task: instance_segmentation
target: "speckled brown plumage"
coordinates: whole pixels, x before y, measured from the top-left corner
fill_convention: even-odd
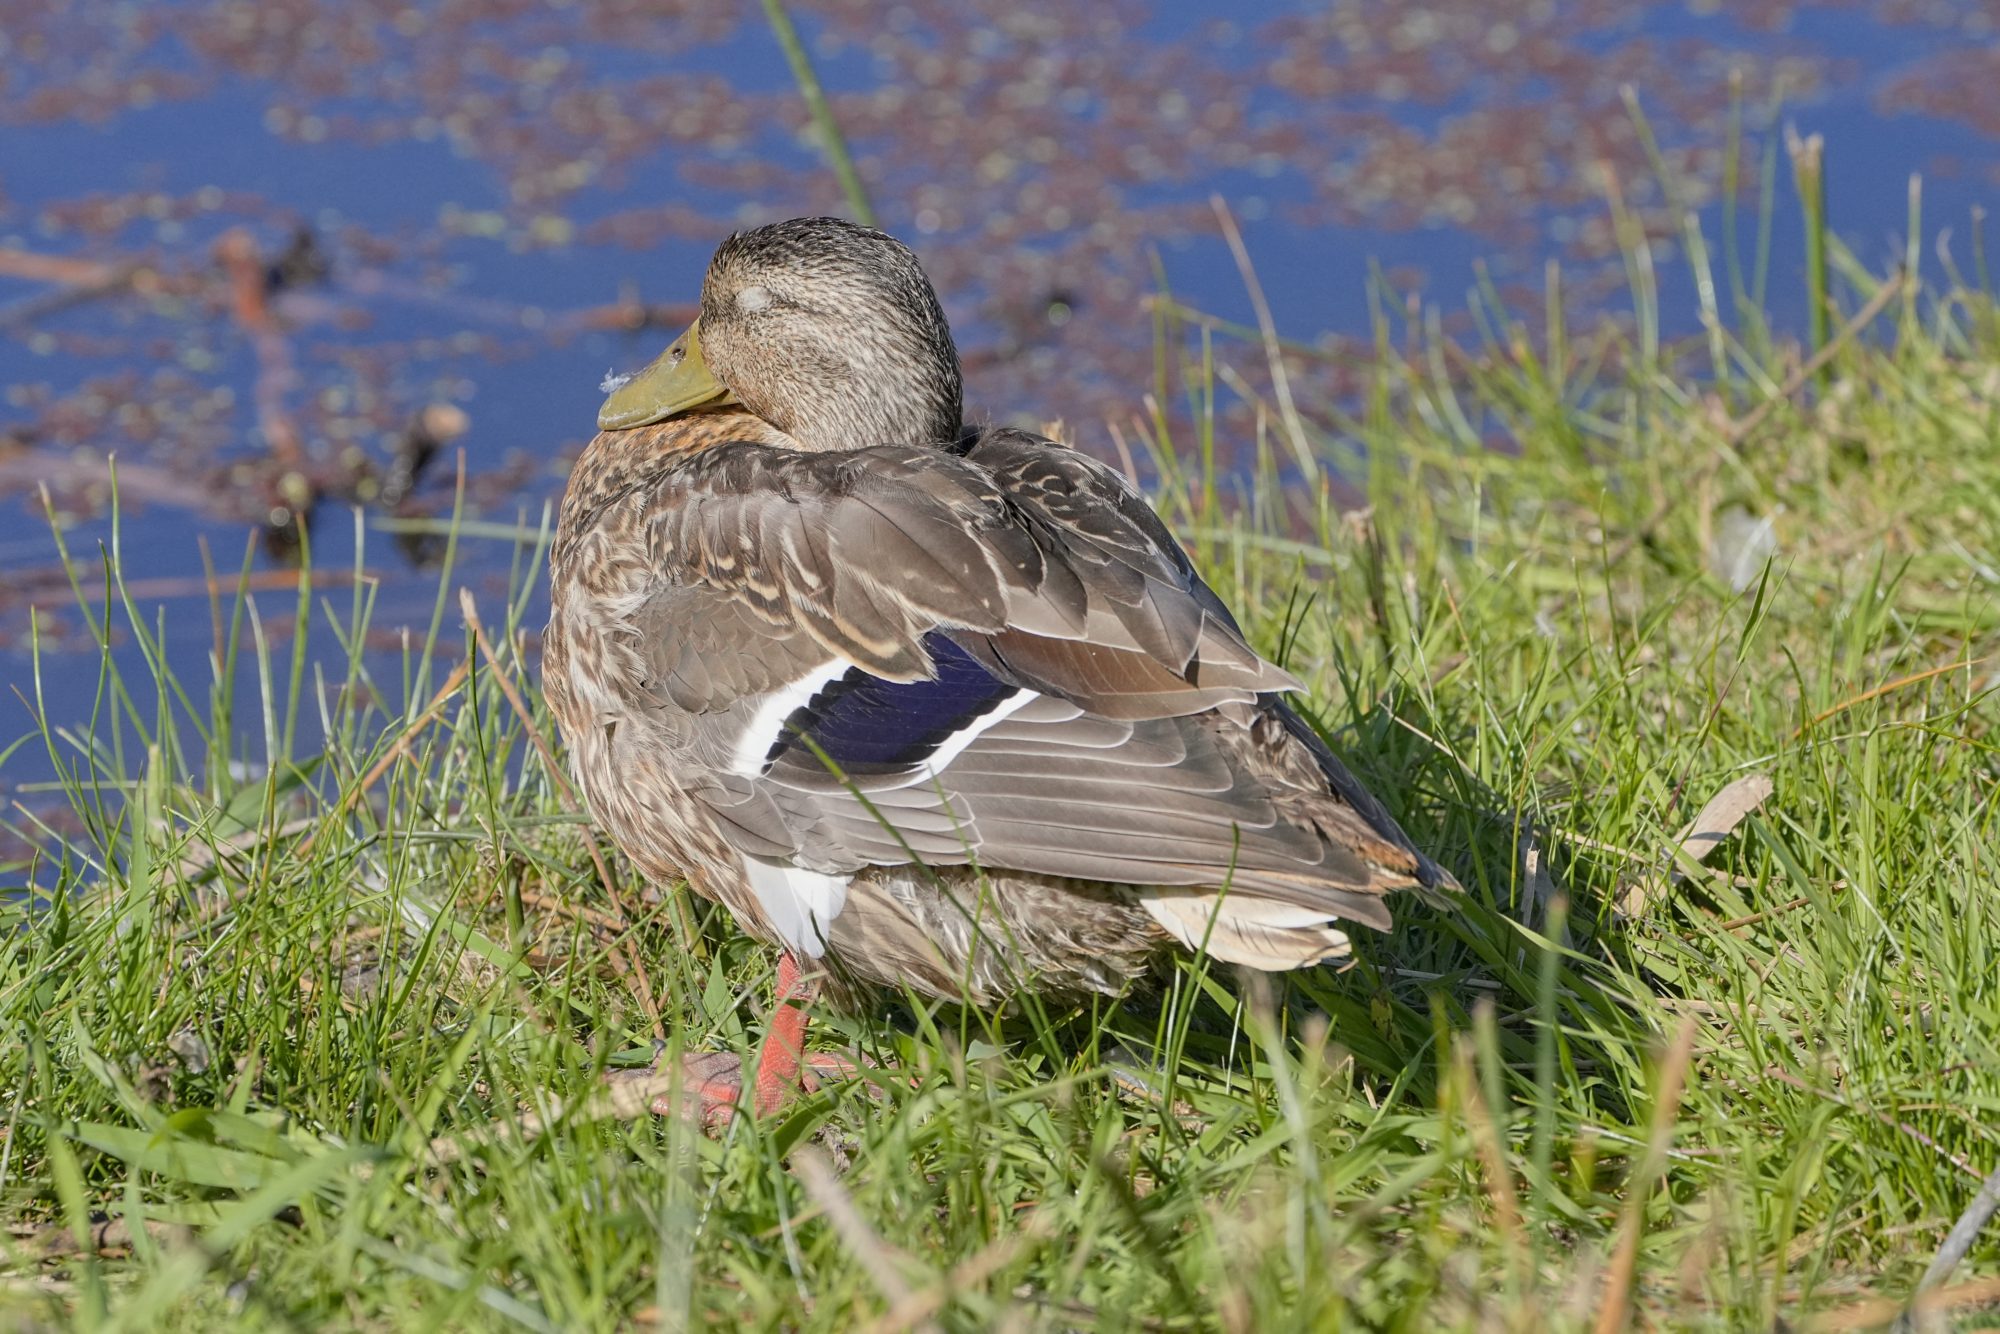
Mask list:
[[[700,328],[621,400],[620,419],[665,419],[598,435],[579,462],[565,497],[551,562],[553,610],[545,648],[545,689],[593,815],[650,878],[677,878],[724,904],[748,933],[823,964],[845,987],[908,986],[923,994],[997,1003],[1021,988],[1114,994],[1176,947],[1265,968],[1296,967],[1346,953],[1345,923],[1387,927],[1386,892],[1450,884],[1280,698],[1297,683],[1257,655],[1150,508],[1118,475],[1087,457],[1029,433],[960,427],[958,364],[934,296],[908,251],[881,234],[826,220],[799,220],[725,242],[704,285]],[[645,411],[656,381],[667,407]]]

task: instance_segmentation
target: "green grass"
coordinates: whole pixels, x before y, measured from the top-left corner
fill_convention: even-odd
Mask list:
[[[816,1025],[816,1041],[880,1063],[773,1120],[704,1137],[669,1119],[597,1115],[605,1068],[649,1064],[654,1040],[750,1049],[768,1003],[772,961],[705,904],[648,895],[607,846],[615,899],[529,729],[552,741],[521,643],[530,542],[510,605],[486,605],[488,658],[464,628],[449,567],[434,622],[399,663],[363,656],[370,587],[219,601],[214,624],[131,602],[112,563],[102,619],[157,665],[167,645],[219,645],[213,675],[121,674],[106,653],[92,718],[43,718],[26,740],[62,770],[63,834],[18,808],[5,818],[43,853],[4,872],[0,941],[0,1326],[723,1328],[1589,1328],[1620,1301],[1655,1328],[1886,1323],[2000,1154],[2000,911],[1993,684],[2000,669],[2000,322],[1986,297],[1954,283],[1889,302],[1866,338],[1830,339],[1824,390],[1750,306],[1682,349],[1641,324],[1526,329],[1482,296],[1472,344],[1386,326],[1363,404],[1274,409],[1247,485],[1217,471],[1207,426],[1153,438],[1162,508],[1264,647],[1312,684],[1309,705],[1342,752],[1467,888],[1452,912],[1410,904],[1351,968],[1256,982],[1190,964],[1162,997],[1078,1013],[982,1014],[909,1004]],[[1265,354],[1256,340],[1189,339],[1162,318],[1162,373],[1201,424]],[[1708,797],[1753,773],[1775,790],[1699,867],[1670,850]],[[1298,431],[1367,497],[1359,512],[1279,482]],[[1737,587],[1717,574],[1750,519],[1769,519],[1776,551]],[[1852,314],[1878,282],[1835,252],[1835,291]],[[1946,1284],[2000,1273],[2000,1240],[1984,1236]],[[294,613],[303,634],[274,644],[264,627]]]

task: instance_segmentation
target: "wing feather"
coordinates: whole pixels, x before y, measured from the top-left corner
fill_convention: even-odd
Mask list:
[[[912,858],[1136,885],[1238,887],[1265,903],[1256,929],[1288,922],[1283,909],[1386,926],[1380,891],[1402,881],[1349,846],[1339,823],[1302,817],[1301,802],[1349,799],[1314,776],[1310,792],[1278,792],[1225,734],[1298,683],[1258,655],[1146,502],[1113,471],[1084,456],[1020,432],[988,431],[960,454],[894,445],[817,455],[739,441],[682,460],[645,498],[657,582],[631,620],[661,706],[689,715],[700,755],[770,755],[764,763],[702,792],[726,837],[745,853],[831,875]],[[910,726],[910,746],[863,744],[856,729],[875,717]],[[991,677],[992,690],[944,688],[941,664]],[[843,671],[807,708],[765,704]],[[840,746],[869,761],[852,774],[825,759]],[[1388,819],[1377,806],[1349,803],[1369,827]],[[841,708],[833,691],[865,691]],[[750,731],[783,722],[768,740]]]

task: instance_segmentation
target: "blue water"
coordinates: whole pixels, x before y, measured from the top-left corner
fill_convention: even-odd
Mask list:
[[[148,255],[201,282],[214,239],[228,226],[247,226],[268,258],[300,222],[324,239],[334,262],[329,283],[276,297],[302,374],[291,403],[336,402],[307,425],[311,449],[373,451],[417,404],[450,401],[470,414],[465,461],[474,478],[508,475],[475,497],[484,518],[534,517],[559,493],[564,461],[588,434],[604,372],[646,360],[672,333],[574,328],[574,313],[634,291],[646,302],[690,301],[711,245],[733,223],[841,207],[812,147],[779,123],[793,84],[756,7],[710,25],[701,6],[663,6],[657,32],[621,9],[458,0],[429,9],[431,27],[471,15],[456,34],[385,41],[379,68],[406,72],[377,87],[365,61],[349,87],[316,89],[310,60],[272,77],[197,48],[227,4],[150,6],[166,35],[129,58],[92,36],[130,11],[87,3],[52,14],[16,5],[0,57],[15,89],[0,85],[0,249],[71,258]],[[1952,252],[1969,268],[1972,212],[1993,203],[1996,142],[1971,124],[1885,110],[1884,90],[1950,52],[1990,41],[1977,6],[1944,4],[1927,23],[1892,22],[1870,4],[1558,4],[1580,71],[1566,83],[1522,76],[1478,53],[1549,7],[1456,3],[1357,6],[1381,32],[1473,31],[1436,77],[1385,90],[1368,80],[1411,55],[1386,43],[1340,67],[1358,82],[1312,106],[1262,82],[1276,49],[1268,25],[1325,13],[1319,6],[1242,6],[1231,32],[1217,33],[1214,6],[1167,0],[1105,8],[1107,25],[1035,44],[1034,23],[1073,14],[1073,7],[1006,4],[961,20],[886,7],[879,22],[797,8],[835,97],[967,72],[958,56],[933,69],[870,44],[901,26],[995,65],[1103,58],[1073,112],[1023,111],[1021,137],[959,151],[927,142],[939,118],[909,113],[856,140],[886,226],[911,238],[938,272],[972,358],[972,403],[994,414],[1060,407],[1088,442],[1104,412],[1137,402],[1152,337],[1142,306],[1154,253],[1180,299],[1244,323],[1252,310],[1206,203],[1220,192],[1238,216],[1282,333],[1300,339],[1366,332],[1371,265],[1389,271],[1449,315],[1462,310],[1482,258],[1503,287],[1536,292],[1548,257],[1602,274],[1607,264],[1578,247],[1602,204],[1522,196],[1485,206],[1472,229],[1343,204],[1285,161],[1171,161],[1200,100],[1167,126],[1182,79],[1204,98],[1225,89],[1260,136],[1329,123],[1334,111],[1430,137],[1472,112],[1573,104],[1600,125],[1616,102],[1614,61],[1637,42],[1668,53],[1637,92],[1670,145],[1719,143],[1711,127],[1684,127],[1672,108],[1717,60],[1801,58],[1819,73],[1778,119],[1828,139],[1830,217],[1861,261],[1879,267],[1904,253],[1910,174],[1925,173],[1923,231],[1952,230]],[[0,582],[15,588],[54,562],[26,476],[60,453],[153,462],[214,495],[229,488],[216,459],[262,455],[252,404],[256,361],[213,284],[169,307],[112,297],[9,325],[6,313],[55,289],[0,272],[0,478]],[[605,159],[581,187],[517,198],[518,164],[493,148],[507,126],[560,122],[547,108],[472,113],[458,142],[441,128],[450,115],[513,86],[477,48],[484,41],[508,59],[561,49],[556,95],[604,97],[643,119],[645,79],[715,80],[705,107],[759,110],[731,144],[656,136],[625,156],[593,122],[574,132],[576,157]],[[235,391],[212,446],[130,439],[114,418],[47,440],[36,394],[60,398],[92,380],[178,362],[195,384]],[[233,570],[248,529],[231,507],[153,501],[125,516],[125,547],[150,579],[200,575],[199,534]],[[1015,178],[1043,182],[1072,216],[994,241],[984,236],[988,157],[1022,151],[1053,122],[1058,155]],[[155,70],[199,78],[199,90],[142,107],[77,109],[46,119],[25,100],[34,86],[76,84],[97,60],[114,92]],[[212,187],[230,202],[163,225],[148,219],[97,231],[49,222],[79,199],[149,193],[188,199]],[[1782,162],[1767,306],[1794,328],[1804,321],[1798,218]],[[411,566],[379,532],[368,539],[368,564],[386,577],[378,626],[428,618],[435,574]],[[272,113],[437,119],[425,138],[303,140],[273,131]],[[0,587],[0,748],[27,726],[11,694],[30,685],[25,609]],[[1114,189],[1082,154],[1104,150],[1102,128],[1127,93],[1144,109],[1129,139],[1160,159],[1121,158]],[[210,635],[200,599],[170,600],[176,665],[200,681]],[[41,680],[52,717],[85,717],[96,685],[86,657]],[[679,228],[635,246],[591,234],[630,209],[684,207]],[[337,501],[323,506],[312,539],[322,566],[353,562],[353,523]],[[1000,73],[973,72],[960,142],[1007,112]],[[1668,330],[1693,328],[1693,284],[1671,259],[1661,269]],[[109,531],[100,507],[81,495],[66,500],[71,547],[88,553]],[[493,601],[508,554],[500,544],[472,544],[466,578]],[[47,776],[32,751],[7,763],[0,788]],[[419,493],[433,513],[449,496],[449,459]],[[1040,318],[1049,300],[1075,300],[1076,319],[1057,329]],[[1089,241],[1107,198],[1117,210],[1116,240]],[[297,0],[288,16],[347,14],[331,1]],[[933,233],[924,219],[963,204],[974,213]],[[337,406],[366,389],[384,404],[369,415]],[[38,34],[76,55],[32,55]],[[1719,206],[1702,215],[1716,240]]]

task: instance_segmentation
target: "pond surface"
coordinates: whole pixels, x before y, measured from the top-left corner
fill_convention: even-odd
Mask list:
[[[106,538],[115,455],[127,575],[165,616],[175,665],[200,683],[210,643],[203,552],[232,576],[247,550],[281,638],[292,559],[306,537],[322,570],[364,566],[380,587],[376,629],[386,647],[431,615],[437,542],[412,528],[450,511],[460,450],[471,517],[536,522],[590,429],[604,375],[648,360],[687,319],[707,253],[731,228],[801,213],[850,211],[815,146],[802,100],[761,7],[701,0],[192,0],[186,3],[0,0],[0,750],[30,727],[30,626],[39,619],[49,715],[83,719],[96,689],[94,655],[58,564],[41,494],[86,567]],[[2000,169],[2000,5],[1956,1],[1560,0],[1240,5],[1226,22],[1207,3],[830,3],[792,8],[882,223],[920,248],[961,334],[974,412],[1003,419],[1066,420],[1085,447],[1103,449],[1153,379],[1153,294],[1244,324],[1253,314],[1211,197],[1239,223],[1284,335],[1356,355],[1304,358],[1292,374],[1309,401],[1351,392],[1367,345],[1371,271],[1395,294],[1461,312],[1481,257],[1501,290],[1533,308],[1549,258],[1569,266],[1576,303],[1620,306],[1607,179],[1659,240],[1669,326],[1692,328],[1692,285],[1672,261],[1677,219],[1624,92],[1634,91],[1682,200],[1714,224],[1734,106],[1741,106],[1750,177],[1785,126],[1826,136],[1832,227],[1866,264],[1902,254],[1912,172],[1924,174],[1924,233],[1950,228],[1958,261]],[[1767,308],[1795,328],[1804,318],[1798,220],[1780,153]],[[515,551],[507,541],[472,538],[457,578],[497,601]],[[0,791],[47,774],[31,746],[7,762]]]

